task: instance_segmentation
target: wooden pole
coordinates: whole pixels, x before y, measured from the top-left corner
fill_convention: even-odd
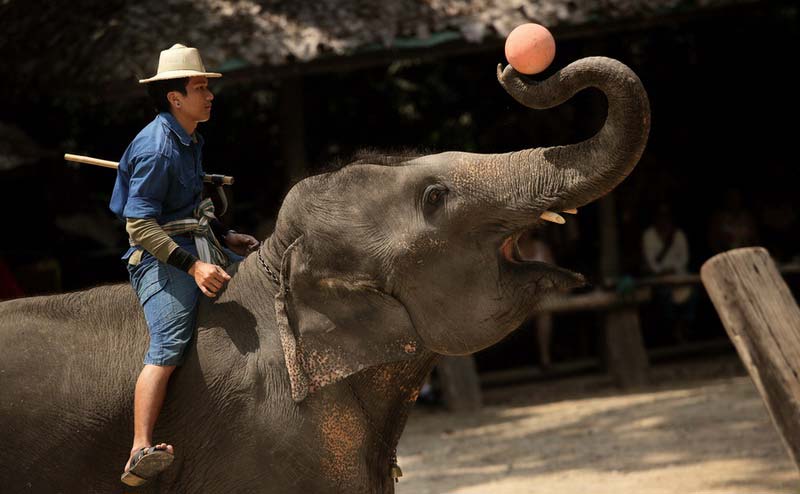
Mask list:
[[[66,153],[63,158],[68,161],[98,166],[117,170],[118,166],[118,162],[100,159],[91,157]],[[204,182],[211,183],[217,183],[218,179],[221,185],[232,185],[235,179],[231,176],[226,176],[206,174],[203,179]]]
[[[473,356],[445,356],[439,362],[437,368],[444,401],[446,406],[450,411],[459,412],[468,412],[480,410],[482,403],[480,384]]]
[[[642,338],[640,320],[637,305],[631,304],[618,309],[609,310],[605,316],[605,333],[606,345],[605,349],[608,368],[617,385],[624,389],[629,389],[643,386],[648,384],[649,361]]]
[[[701,278],[726,330],[764,401],[771,417],[792,459],[800,470],[800,361],[800,310],[767,251],[759,247],[732,250],[712,257],[701,267]]]
[[[627,304],[608,311],[604,317],[605,355],[609,371],[621,388],[628,389],[645,385],[648,381],[649,362],[642,337],[637,304]],[[618,232],[615,197],[612,192],[599,200],[599,211],[601,230],[601,240],[600,259],[601,275],[604,280],[618,276],[620,268]]]

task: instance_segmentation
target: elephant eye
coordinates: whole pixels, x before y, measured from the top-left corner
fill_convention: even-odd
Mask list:
[[[436,206],[440,204],[448,193],[448,189],[442,185],[432,185],[427,187],[425,191],[424,200],[427,205]]]

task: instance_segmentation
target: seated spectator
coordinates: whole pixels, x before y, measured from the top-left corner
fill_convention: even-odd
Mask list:
[[[661,203],[657,208],[653,224],[646,228],[642,236],[642,249],[646,273],[652,276],[658,276],[688,273],[689,255],[689,246],[685,233],[675,225],[669,204]],[[656,285],[653,289],[653,298],[660,317],[667,326],[671,328],[676,339],[680,342],[686,341],[686,334],[693,320],[696,301],[694,290],[691,286],[674,286]]]

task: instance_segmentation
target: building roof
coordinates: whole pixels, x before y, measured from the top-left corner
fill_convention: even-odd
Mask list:
[[[159,51],[179,42],[200,48],[207,69],[229,71],[250,67],[276,66],[375,51],[419,48],[454,41],[473,43],[502,40],[515,26],[527,22],[541,23],[557,33],[577,27],[629,19],[649,19],[676,12],[708,9],[735,4],[758,3],[753,0],[336,0],[293,1],[259,0],[143,0],[132,2],[117,0],[74,0],[70,2],[26,2],[22,0],[5,0],[0,7],[4,35],[0,39],[0,54],[6,67],[13,67],[12,76],[18,84],[83,81],[95,85],[134,80],[155,74]]]

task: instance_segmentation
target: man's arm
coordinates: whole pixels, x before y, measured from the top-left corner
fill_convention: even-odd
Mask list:
[[[674,267],[677,272],[684,272],[688,271],[689,259],[690,254],[688,242],[685,233],[681,230],[677,230],[675,234],[675,242]]]
[[[209,224],[213,233],[219,242],[224,245],[225,238],[229,231],[232,231],[218,219],[216,217],[210,220]]]
[[[133,240],[159,260],[184,271],[193,277],[200,290],[207,296],[214,297],[216,293],[230,277],[221,267],[200,261],[192,254],[178,246],[162,229],[155,219],[149,218],[140,219],[128,218],[126,224],[126,229]]]
[[[214,234],[221,244],[225,245],[238,255],[245,256],[257,249],[259,242],[253,237],[249,235],[236,232],[228,228],[218,219],[214,218],[209,223]]]
[[[181,248],[169,237],[153,218],[145,218],[141,219],[133,218],[126,218],[126,229],[131,239],[150,253],[160,261],[174,266],[183,271],[188,272],[194,263],[198,260],[196,256]]]
[[[666,240],[662,240],[662,246],[661,251],[657,254],[655,259],[659,263],[663,263],[664,260],[671,248],[675,239],[675,232],[674,230]]]

